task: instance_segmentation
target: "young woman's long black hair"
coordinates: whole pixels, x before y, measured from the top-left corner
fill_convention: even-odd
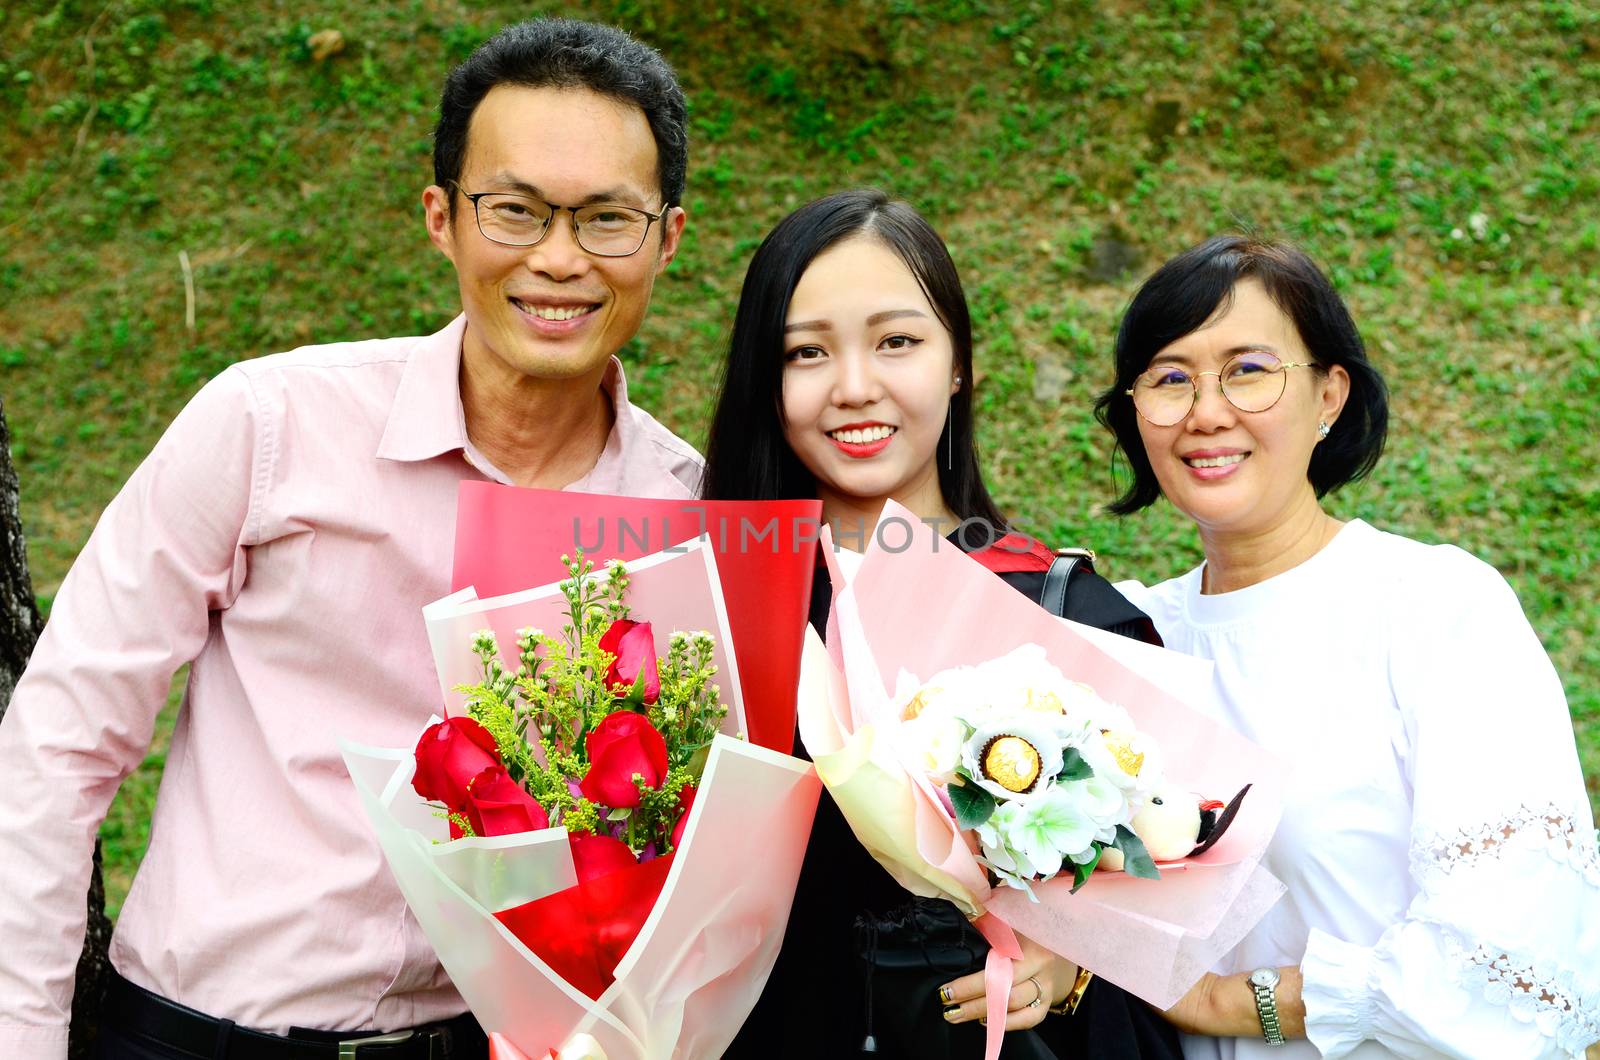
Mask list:
[[[782,390],[784,331],[790,300],[802,275],[816,257],[847,238],[863,234],[879,240],[906,263],[951,338],[960,387],[951,399],[949,419],[937,453],[938,479],[946,506],[961,519],[987,520],[997,533],[1006,525],[984,484],[980,470],[972,417],[972,344],[970,316],[959,276],[942,239],[914,208],[873,188],[840,192],[804,205],[775,226],[756,251],[747,270],[709,436],[702,494],[707,499],[777,500],[816,496],[816,480],[791,450],[784,436]]]

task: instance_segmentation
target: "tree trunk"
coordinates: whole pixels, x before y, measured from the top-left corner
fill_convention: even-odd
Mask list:
[[[11,458],[3,397],[0,397],[0,722],[42,627],[29,576],[19,511],[19,482]],[[70,1060],[85,1060],[91,1054],[110,967],[108,949],[112,926],[104,911],[105,900],[99,839],[94,846],[92,874],[87,898],[88,926],[84,948],[78,963],[69,1046]]]
[[[31,586],[19,513],[18,479],[10,457],[10,440],[4,414],[4,399],[0,396],[0,719],[4,716],[17,680],[25,666],[42,625]]]

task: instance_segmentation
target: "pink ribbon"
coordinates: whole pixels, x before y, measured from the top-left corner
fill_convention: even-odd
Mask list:
[[[992,913],[986,913],[972,923],[991,945],[985,964],[985,994],[987,1006],[987,1027],[985,1060],[998,1060],[1005,1030],[1009,994],[1013,984],[1013,962],[1022,956],[1017,938],[1011,927]]]
[[[490,1032],[488,1036],[489,1040],[491,1060],[532,1060],[523,1052],[502,1035],[496,1032]],[[548,1060],[555,1055],[554,1051],[549,1051],[539,1060]]]

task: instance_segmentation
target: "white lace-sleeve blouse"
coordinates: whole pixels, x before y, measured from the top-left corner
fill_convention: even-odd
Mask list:
[[[1526,1058],[1579,1054],[1600,1036],[1600,860],[1562,686],[1510,588],[1496,570],[1453,546],[1428,546],[1352,520],[1316,557],[1281,575],[1234,593],[1201,595],[1201,568],[1151,588],[1128,582],[1117,586],[1151,616],[1169,647],[1214,661],[1223,721],[1291,763],[1291,787],[1265,862],[1289,892],[1217,970],[1225,973],[1296,964],[1304,970],[1308,1039],[1270,1050],[1261,1039],[1186,1038],[1190,1058],[1439,1056]]]

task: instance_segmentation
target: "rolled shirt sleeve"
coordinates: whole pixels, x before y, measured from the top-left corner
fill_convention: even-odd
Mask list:
[[[204,387],[180,414],[104,513],[56,596],[51,614],[0,728],[0,892],[0,1056],[64,1057],[76,964],[86,931],[85,900],[96,833],[122,780],[143,760],[175,671],[198,654],[211,632],[210,612],[226,608],[244,582],[252,496],[265,472],[261,419],[246,375],[231,368]]]
[[[1389,927],[1372,946],[1356,945],[1313,929],[1302,962],[1308,1038],[1328,1057],[1343,1056],[1370,1038],[1399,1056],[1536,1057],[1579,1055],[1600,1036],[1600,859],[1574,746],[1570,717],[1558,677],[1508,585],[1491,567],[1450,548],[1444,576],[1425,593],[1402,594],[1427,605],[1397,619],[1390,678],[1411,742],[1407,777],[1414,791],[1409,862],[1416,893],[1403,919]]]

